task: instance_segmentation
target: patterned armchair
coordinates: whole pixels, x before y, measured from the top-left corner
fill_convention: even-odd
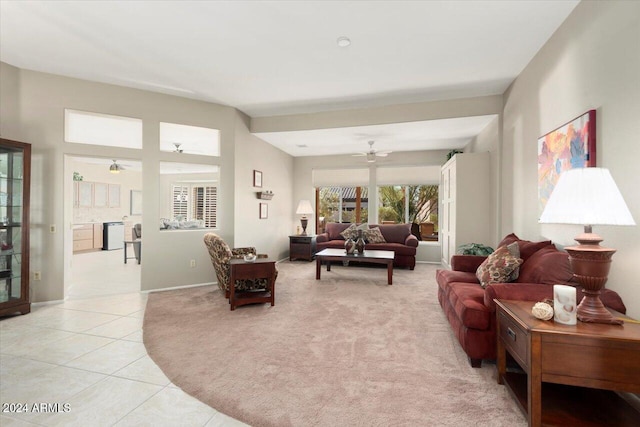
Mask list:
[[[218,285],[221,290],[225,291],[225,297],[229,298],[230,260],[233,258],[242,258],[245,254],[256,253],[255,247],[235,248],[231,250],[221,237],[213,233],[207,233],[204,237],[204,242],[207,248],[215,271],[218,279]],[[241,291],[263,290],[268,288],[268,279],[261,279],[249,280],[236,280],[235,289]],[[268,255],[258,254],[258,258],[266,258]],[[276,269],[276,279],[278,273]]]

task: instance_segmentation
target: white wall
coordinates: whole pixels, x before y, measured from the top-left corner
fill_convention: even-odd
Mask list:
[[[537,192],[537,138],[590,109],[597,109],[597,166],[609,168],[636,222],[640,224],[640,175],[638,164],[640,157],[640,3],[618,1],[600,2],[582,1],[515,81],[505,95],[502,174],[502,211],[501,236],[512,231],[524,238],[537,239],[544,236],[563,245],[574,244],[573,237],[581,232],[581,226],[538,225]],[[614,257],[607,287],[620,293],[632,317],[640,318],[640,262],[640,226],[630,227],[595,226],[594,231],[602,235],[605,240],[602,244],[618,249]]]
[[[491,203],[491,211],[490,215],[493,220],[490,225],[490,231],[491,241],[485,243],[494,247],[503,238],[499,234],[501,219],[500,215],[501,211],[500,189],[502,182],[500,175],[501,143],[501,115],[493,120],[476,138],[468,144],[464,151],[473,153],[486,152],[490,152],[490,186],[487,190]]]
[[[32,302],[58,300],[64,297],[64,252],[71,260],[71,236],[70,225],[73,220],[70,190],[73,169],[69,164],[63,168],[65,155],[142,159],[143,168],[142,179],[143,194],[144,258],[142,269],[142,290],[183,285],[214,282],[215,275],[202,239],[206,230],[193,230],[161,233],[157,225],[159,216],[159,191],[158,178],[160,161],[177,161],[185,163],[216,164],[221,167],[221,200],[219,214],[222,228],[218,232],[233,242],[234,218],[235,109],[229,107],[172,96],[18,69],[2,64],[2,89],[7,83],[19,83],[19,90],[0,92],[1,105],[18,106],[20,113],[7,119],[3,110],[0,132],[3,137],[31,143],[33,149],[31,211],[31,269],[42,271],[42,281],[31,282]],[[143,119],[143,150],[64,143],[64,108],[104,113]],[[163,152],[159,150],[158,138],[160,121],[221,129],[221,158]],[[57,225],[58,233],[49,234],[49,224]],[[197,268],[189,268],[189,259],[197,260]]]
[[[288,257],[289,247],[289,236],[292,232],[292,211],[298,203],[292,200],[293,176],[293,157],[270,145],[250,133],[248,127],[249,118],[240,112],[236,112],[236,132],[235,193],[235,247],[254,246],[258,252],[279,260]],[[262,171],[262,188],[253,187],[253,170]],[[275,196],[270,200],[262,200],[257,198],[256,192],[270,190]],[[268,219],[259,219],[259,203],[266,203],[268,207]]]

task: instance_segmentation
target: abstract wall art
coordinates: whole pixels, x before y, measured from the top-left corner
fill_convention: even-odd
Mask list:
[[[562,172],[570,169],[596,166],[596,110],[589,111],[541,137],[538,140],[538,193],[539,215],[541,214]]]

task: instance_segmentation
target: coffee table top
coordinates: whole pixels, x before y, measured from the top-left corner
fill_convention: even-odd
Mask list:
[[[355,254],[347,254],[345,249],[336,249],[328,248],[316,253],[316,257],[336,257],[352,259],[363,259],[367,258],[374,259],[394,259],[395,254],[394,251],[378,250],[364,250],[363,254],[353,253]]]

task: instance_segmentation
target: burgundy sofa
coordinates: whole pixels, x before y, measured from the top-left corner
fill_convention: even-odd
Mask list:
[[[380,225],[368,224],[369,228],[379,227],[386,243],[366,243],[365,250],[385,250],[394,251],[394,267],[408,267],[413,270],[416,262],[415,258],[418,241],[416,237],[411,234],[411,224],[380,224]],[[344,248],[345,242],[344,238],[340,233],[347,229],[351,224],[349,223],[326,223],[325,232],[316,236],[317,251],[320,251],[327,248]]]
[[[474,272],[486,257],[481,256],[453,255],[451,262],[452,270],[437,270],[438,300],[456,336],[473,367],[480,367],[483,359],[492,360],[496,358],[496,311],[494,299],[533,301],[541,301],[547,298],[553,298],[553,284],[565,284],[575,286],[577,290],[577,300],[581,301],[583,294],[580,286],[571,280],[573,276],[566,252],[557,250],[551,241],[533,242],[522,240],[513,234],[504,238],[499,246],[507,245],[517,240],[523,262],[520,268],[519,277],[515,282],[490,284],[483,290]],[[603,289],[601,296],[602,302],[607,306],[621,313],[626,313],[626,307],[618,294],[608,289]]]

